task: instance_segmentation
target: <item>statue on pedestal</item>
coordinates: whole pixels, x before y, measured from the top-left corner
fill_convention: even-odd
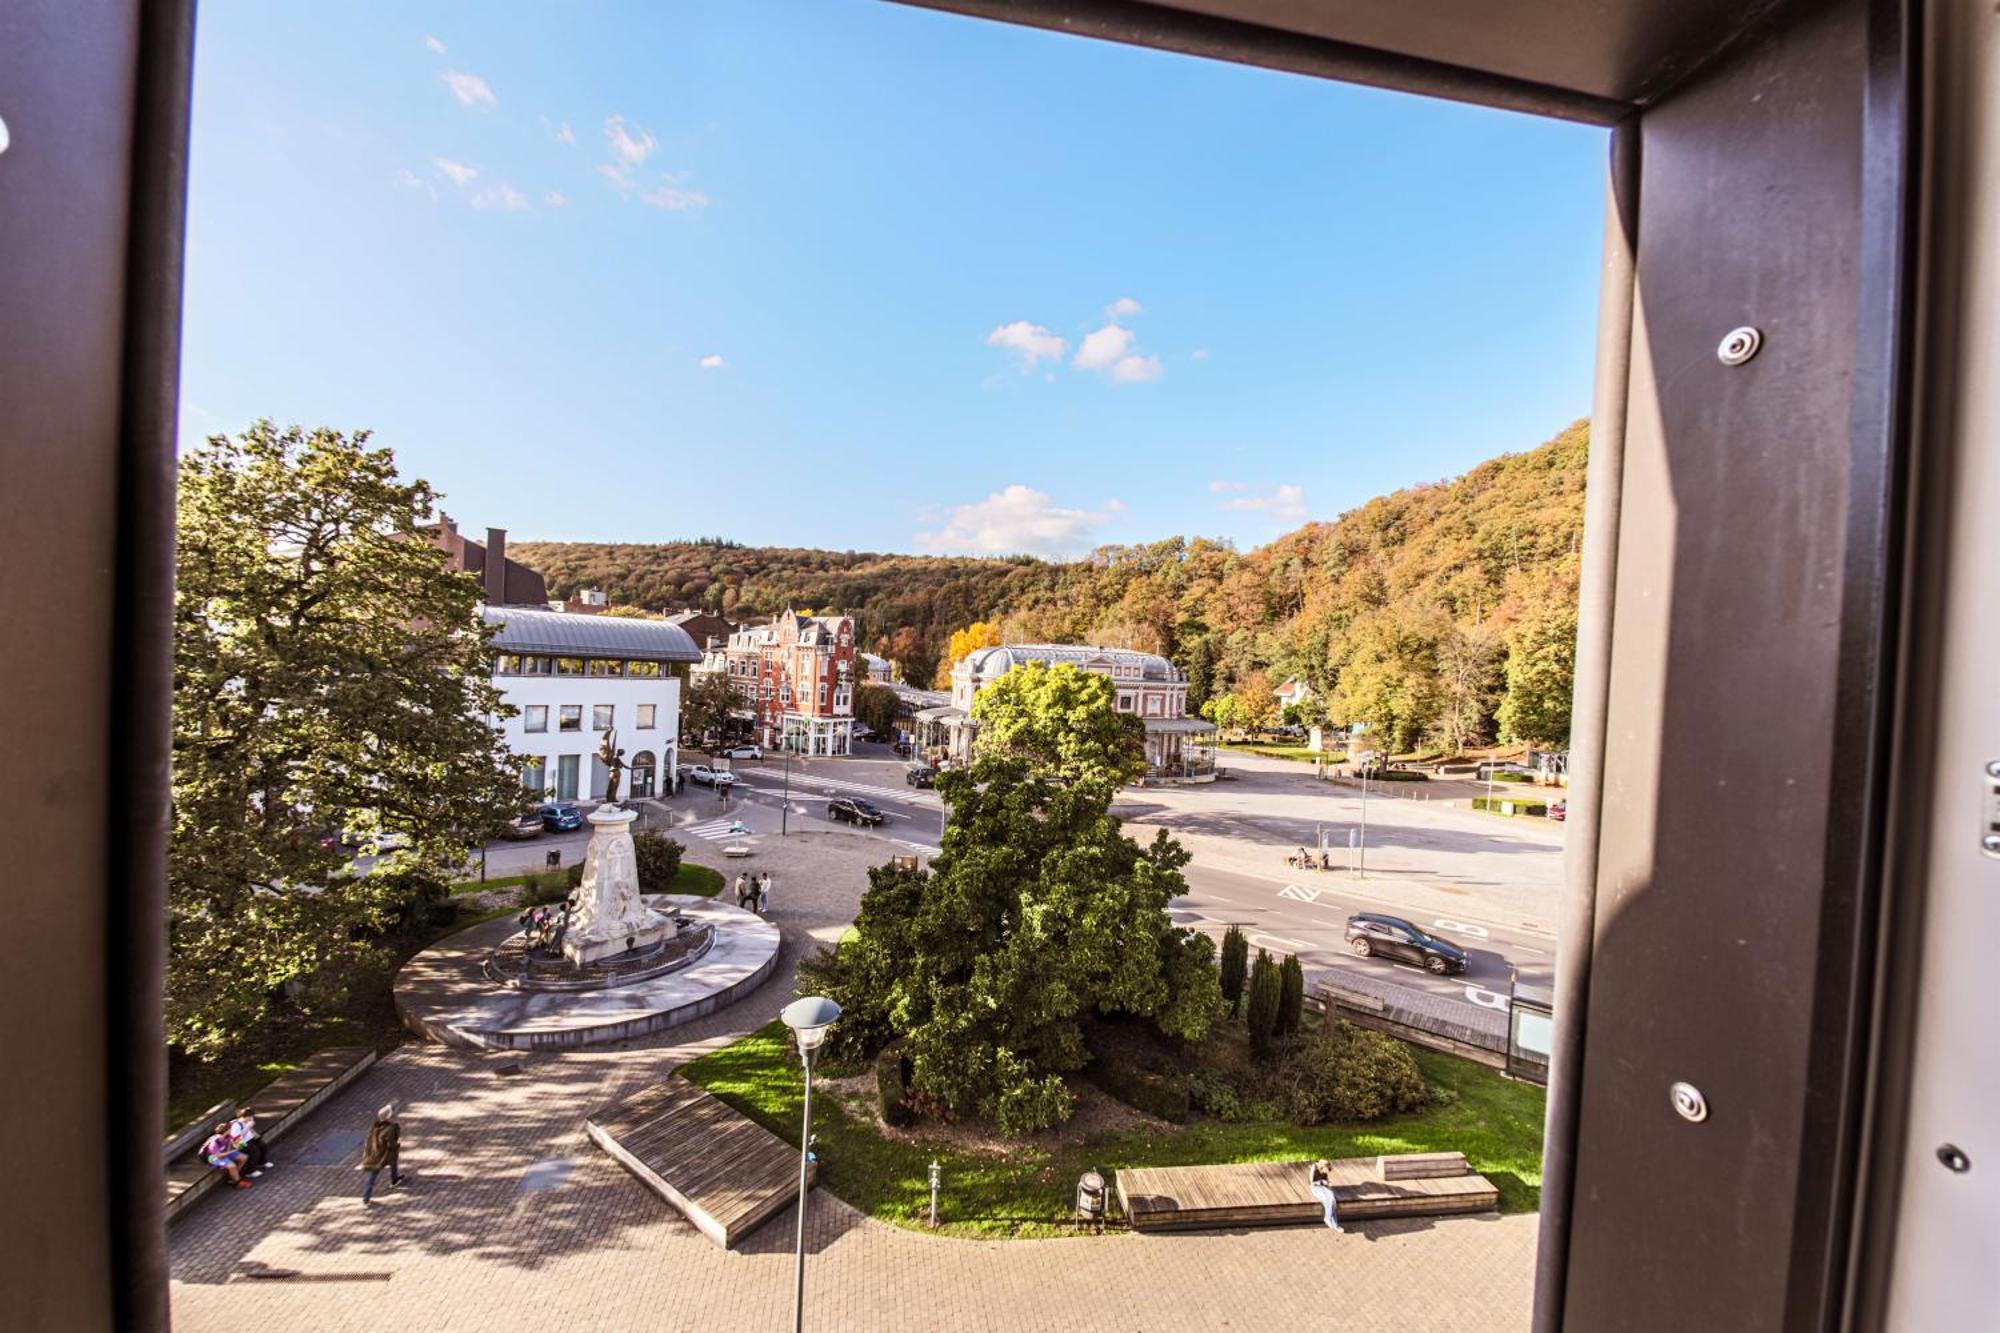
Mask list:
[[[616,746],[616,730],[612,729],[606,731],[597,754],[607,771],[605,802],[606,806],[617,806],[618,795],[625,764],[623,751]]]

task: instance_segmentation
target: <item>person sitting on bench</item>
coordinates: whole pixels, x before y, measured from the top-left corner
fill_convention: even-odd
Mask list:
[[[201,1155],[211,1166],[225,1174],[236,1188],[249,1188],[252,1182],[242,1176],[242,1169],[247,1159],[244,1154],[236,1149],[230,1137],[228,1121],[216,1124],[214,1134],[202,1144]]]
[[[1344,1231],[1337,1221],[1337,1203],[1331,1181],[1331,1163],[1326,1159],[1320,1159],[1312,1164],[1309,1173],[1310,1190],[1322,1206],[1325,1225],[1337,1234]]]

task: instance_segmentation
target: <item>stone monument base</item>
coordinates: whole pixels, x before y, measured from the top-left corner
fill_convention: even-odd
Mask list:
[[[672,916],[647,907],[639,893],[635,852],[630,830],[637,813],[607,802],[587,817],[594,829],[586,853],[584,871],[560,948],[572,965],[581,966],[628,952],[648,948],[674,936],[676,929]]]
[[[581,939],[574,931],[564,936],[561,951],[572,964],[580,966],[627,952],[646,948],[674,937],[677,929],[671,918],[649,912],[650,921],[631,921],[627,933],[611,938]]]

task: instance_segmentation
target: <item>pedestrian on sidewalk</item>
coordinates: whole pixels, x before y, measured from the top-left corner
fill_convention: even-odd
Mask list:
[[[268,1147],[257,1131],[255,1114],[250,1108],[239,1108],[234,1119],[229,1123],[228,1132],[235,1150],[245,1156],[250,1173],[257,1174],[276,1165],[269,1156]]]
[[[733,886],[736,904],[739,908],[746,907],[749,899],[748,878],[745,873],[739,872]]]
[[[245,1155],[236,1150],[229,1136],[229,1126],[227,1122],[217,1123],[211,1137],[202,1144],[201,1153],[210,1166],[224,1173],[236,1189],[249,1188],[251,1182],[242,1175],[246,1160]]]
[[[1342,1233],[1343,1229],[1337,1222],[1337,1204],[1331,1180],[1331,1163],[1326,1159],[1319,1159],[1310,1167],[1309,1178],[1311,1193],[1321,1202],[1325,1226],[1337,1233]]]
[[[757,910],[760,915],[767,915],[769,910],[771,875],[767,870],[759,877]]]
[[[378,1109],[377,1115],[367,1134],[360,1165],[365,1173],[362,1197],[364,1204],[370,1204],[378,1178],[384,1169],[389,1171],[391,1187],[403,1187],[406,1179],[399,1169],[400,1127],[394,1118],[395,1105],[392,1101]]]

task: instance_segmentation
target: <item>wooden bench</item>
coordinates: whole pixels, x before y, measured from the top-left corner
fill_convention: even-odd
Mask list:
[[[797,1200],[799,1189],[799,1150],[692,1083],[675,1075],[587,1118],[587,1135],[718,1245],[729,1249],[756,1227]],[[815,1164],[808,1188],[818,1173]]]
[[[1309,1160],[1227,1165],[1121,1169],[1115,1173],[1115,1188],[1128,1221],[1135,1230],[1211,1229],[1246,1226],[1319,1224],[1324,1219],[1320,1203],[1310,1192]],[[1492,1211],[1498,1207],[1498,1190],[1487,1178],[1470,1172],[1461,1153],[1434,1153],[1335,1160],[1329,1165],[1341,1221],[1430,1216]]]
[[[373,1048],[341,1047],[319,1051],[248,1098],[236,1103],[219,1103],[163,1140],[167,1221],[174,1221],[200,1198],[227,1182],[227,1177],[200,1157],[200,1146],[213,1132],[214,1124],[232,1117],[238,1106],[249,1106],[257,1115],[259,1136],[272,1145],[332,1096],[372,1065],[378,1057]]]

